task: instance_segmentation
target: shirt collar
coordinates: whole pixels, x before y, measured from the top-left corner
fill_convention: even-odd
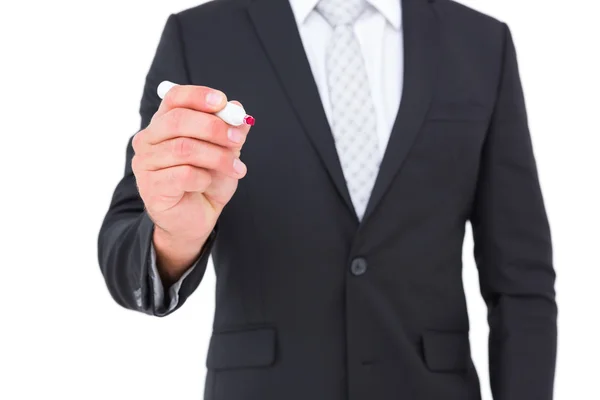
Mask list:
[[[395,29],[399,30],[402,25],[402,13],[401,0],[367,0],[367,2],[373,6],[377,11],[383,15],[386,19]],[[297,23],[299,26],[303,24],[310,13],[318,4],[319,0],[289,0],[291,7]]]

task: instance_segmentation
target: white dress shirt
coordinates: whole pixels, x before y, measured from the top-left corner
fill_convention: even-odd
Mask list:
[[[403,46],[401,1],[397,0],[367,0],[371,7],[354,23],[354,30],[361,48],[377,117],[377,135],[381,159],[384,154],[399,107],[403,86],[403,61],[404,55]],[[289,0],[299,31],[300,35],[325,112],[330,123],[331,107],[329,96],[325,61],[327,48],[332,29],[325,19],[315,10],[318,0]],[[193,269],[189,269],[179,281],[169,288],[170,304],[164,305],[164,290],[157,271],[155,249],[151,248],[150,273],[153,287],[155,308],[160,316],[173,310],[179,303],[178,293],[182,283]]]
[[[400,0],[367,0],[371,7],[354,23],[354,30],[361,48],[377,117],[377,132],[379,148],[382,157],[388,142],[394,121],[398,111],[403,85],[403,48],[401,6]],[[330,123],[331,107],[327,82],[326,63],[327,46],[333,30],[325,19],[315,10],[318,0],[289,0],[291,5],[308,60],[328,119]]]

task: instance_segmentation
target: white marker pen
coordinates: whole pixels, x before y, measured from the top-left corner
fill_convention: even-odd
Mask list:
[[[245,113],[244,108],[229,101],[223,109],[214,114],[230,125],[234,126],[238,126],[245,124],[253,126],[255,122],[255,118]],[[172,88],[178,85],[169,81],[164,81],[157,87],[157,95],[163,100],[168,91]]]

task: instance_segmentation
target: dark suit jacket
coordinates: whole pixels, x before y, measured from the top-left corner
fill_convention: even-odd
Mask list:
[[[332,137],[288,1],[281,0],[221,0],[170,16],[149,73],[141,105],[142,127],[147,125],[160,103],[155,90],[162,80],[220,88],[232,99],[238,99],[257,119],[241,155],[249,171],[224,211],[199,263],[182,286],[180,306],[201,282],[210,251],[214,258],[217,279],[214,333],[209,347],[206,400],[472,400],[481,398],[478,378],[470,357],[469,324],[461,276],[463,239],[467,220],[472,223],[482,294],[489,309],[491,382],[495,400],[548,400],[552,398],[556,343],[556,310],[550,233],[539,186],[514,47],[507,25],[448,0],[403,0],[405,55],[405,86],[399,111],[364,220],[360,224],[353,210]],[[125,175],[117,187],[99,238],[99,260],[110,292],[119,305],[153,314],[153,301],[148,279],[149,249],[153,226],[138,195],[130,164],[133,150],[128,146]]]

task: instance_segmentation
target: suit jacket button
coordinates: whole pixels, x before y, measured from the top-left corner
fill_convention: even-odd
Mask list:
[[[359,276],[364,274],[367,270],[368,266],[367,262],[364,258],[358,257],[360,258],[355,258],[352,262],[350,268],[352,274],[356,276]]]

